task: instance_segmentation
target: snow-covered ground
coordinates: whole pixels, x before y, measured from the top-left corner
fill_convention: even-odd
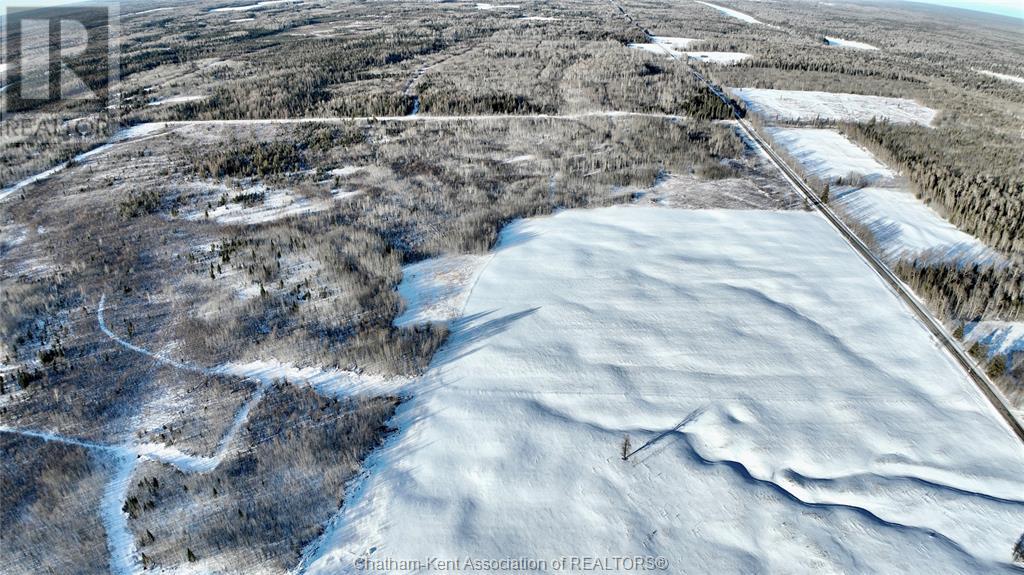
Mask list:
[[[398,290],[406,305],[406,309],[394,322],[396,326],[405,326],[429,322],[447,322],[460,316],[473,283],[489,259],[489,256],[459,255],[433,258],[403,267],[403,277]]]
[[[738,52],[686,52],[687,56],[692,59],[707,63],[711,63],[725,65],[734,65],[750,57],[749,54]]]
[[[938,112],[908,99],[856,94],[750,88],[731,88],[732,93],[744,102],[748,109],[770,120],[803,121],[823,120],[865,122],[872,118],[887,119],[895,123],[916,123],[926,126],[931,124]]]
[[[704,62],[728,65],[735,64],[751,56],[749,54],[737,52],[711,52],[687,51],[691,44],[699,41],[699,39],[674,37],[653,36],[651,43],[630,43],[629,47],[639,49],[670,58],[680,58],[685,57]]]
[[[861,42],[826,36],[825,38],[827,45],[853,49],[870,50],[878,50],[877,46]]]
[[[294,365],[273,360],[260,360],[258,361],[229,363],[220,366],[211,371],[219,374],[239,376],[253,379],[267,385],[280,381],[286,381],[293,385],[310,386],[319,394],[331,397],[349,397],[355,395],[385,395],[402,393],[412,380],[404,377],[387,377],[363,374],[345,370],[315,367],[298,367]]]
[[[209,11],[213,13],[230,12],[236,12],[253,10],[277,5],[295,3],[301,3],[303,0],[265,0],[256,3],[237,6],[231,6],[212,9]]]
[[[805,173],[823,180],[835,180],[853,174],[865,176],[870,186],[858,189],[845,185],[832,187],[830,203],[842,213],[870,229],[886,257],[910,257],[928,252],[929,256],[949,260],[990,260],[997,256],[983,242],[955,227],[907,189],[904,182],[896,178],[896,174],[867,151],[835,130],[825,129],[768,127],[767,131],[779,149],[784,150],[797,161]]]
[[[767,127],[766,131],[775,144],[799,162],[805,173],[823,180],[832,180],[845,177],[852,173],[864,176],[870,181],[874,182],[880,179],[889,179],[895,176],[893,172],[877,160],[870,152],[853,142],[837,131],[828,129]]]
[[[505,5],[498,5],[487,3],[476,3],[475,6],[478,10],[488,10],[511,9],[517,9],[521,6],[517,5],[513,5],[509,4]]]
[[[266,188],[262,184],[246,190],[247,193],[263,193],[263,201],[251,204],[233,202],[208,210],[199,208],[186,215],[187,219],[196,221],[206,219],[208,214],[209,219],[221,224],[230,225],[255,225],[275,221],[293,216],[314,213],[328,209],[336,202],[359,192],[335,191],[331,199],[307,198],[288,190]]]
[[[147,104],[149,106],[170,105],[191,102],[204,100],[207,96],[199,95],[180,95],[160,99],[152,101]]]
[[[968,323],[964,328],[965,340],[972,342],[979,342],[989,347],[988,353],[1006,355],[1024,352],[1024,322],[984,321]]]
[[[492,261],[481,274],[449,341],[433,362],[422,391],[401,407],[395,421],[400,434],[370,458],[367,477],[350,488],[342,514],[304,558],[305,573],[394,573],[394,561],[530,558],[547,563],[522,573],[553,572],[556,557],[660,556],[669,573],[1011,573],[1011,551],[1024,523],[1024,450],[981,395],[912,315],[816,213],[614,207],[521,221],[506,228]],[[628,433],[632,455],[624,462],[619,454]]]
[[[978,70],[974,70],[981,74],[1003,80],[1015,83],[1024,84],[1024,77],[1017,76],[994,72],[986,70]]]
[[[710,7],[724,14],[748,23],[759,24],[762,23],[753,17],[738,11],[729,8],[706,2],[698,1],[697,3]]]
[[[922,254],[939,260],[954,261],[998,261],[998,256],[980,240],[958,229],[906,189],[894,188],[867,187],[859,189],[834,189],[831,204],[846,216],[866,226],[881,246],[884,255],[888,258],[907,258]]]

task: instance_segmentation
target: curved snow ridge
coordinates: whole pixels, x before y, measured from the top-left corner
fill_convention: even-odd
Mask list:
[[[749,430],[724,424],[728,416],[720,408],[699,422],[695,421],[679,432],[697,457],[706,463],[727,465],[750,480],[769,484],[806,506],[842,507],[855,511],[886,527],[921,532],[938,539],[955,551],[966,555],[989,569],[998,564],[1011,565],[1007,551],[1012,548],[1018,534],[1007,532],[1005,526],[1024,522],[1024,502],[1011,485],[1005,495],[991,495],[978,485],[960,487],[914,476],[888,474],[876,471],[861,471],[827,478],[811,477],[788,467],[777,467],[750,448],[750,440],[722,431],[726,429],[741,432]],[[807,467],[820,467],[813,461],[807,461]]]
[[[915,532],[939,541],[968,563],[973,565],[981,572],[991,572],[1000,565],[1012,567],[1009,561],[994,561],[977,556],[966,548],[963,544],[944,534],[939,530],[927,526],[904,523],[885,516],[889,515],[886,505],[891,502],[883,500],[876,510],[872,502],[859,498],[861,494],[841,492],[824,492],[808,489],[806,483],[793,480],[798,476],[789,472],[775,477],[763,477],[753,471],[742,461],[737,459],[719,458],[703,454],[692,439],[693,433],[685,431],[678,432],[693,455],[706,465],[724,466],[734,471],[746,480],[772,488],[782,495],[805,507],[814,508],[841,509],[855,513],[882,527],[908,532]],[[996,553],[1008,554],[1004,550],[1012,547],[1005,545],[998,545]],[[920,499],[915,499],[915,503],[921,503]],[[1016,514],[1017,519],[1024,514]],[[954,522],[958,519],[952,516]]]

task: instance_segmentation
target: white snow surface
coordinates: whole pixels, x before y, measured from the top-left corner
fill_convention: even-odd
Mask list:
[[[738,52],[686,52],[687,56],[692,59],[707,63],[711,63],[725,65],[734,65],[750,57],[749,54]]]
[[[517,5],[513,5],[509,4],[505,5],[498,5],[487,3],[476,3],[475,6],[478,10],[486,10],[509,9],[517,9],[521,6]]]
[[[976,70],[978,73],[999,79],[1015,83],[1024,84],[1024,77],[1017,76],[978,69],[980,70]]]
[[[294,385],[309,386],[322,395],[339,398],[357,395],[385,395],[402,393],[412,380],[404,377],[388,377],[364,374],[346,370],[317,367],[299,367],[292,364],[275,360],[258,360],[254,361],[226,363],[214,369],[215,373],[251,378],[266,386],[278,381],[286,381]]]
[[[197,221],[205,219],[208,213],[210,219],[218,223],[228,225],[254,225],[271,222],[294,216],[308,214],[326,210],[332,206],[334,200],[343,199],[347,194],[332,194],[332,200],[303,197],[289,190],[267,188],[261,184],[245,190],[250,193],[257,192],[263,193],[263,199],[261,203],[249,204],[230,202],[209,210],[199,208],[187,215],[187,219]]]
[[[807,174],[823,180],[830,180],[854,173],[867,177],[869,181],[892,178],[895,174],[868,151],[850,140],[838,131],[829,129],[767,127],[766,131],[775,143],[796,159]]]
[[[792,155],[805,172],[823,180],[848,176],[852,173],[866,176],[871,186],[859,189],[848,186],[832,186],[831,203],[847,216],[861,223],[872,231],[886,257],[908,257],[926,253],[933,258],[951,261],[992,260],[997,255],[977,238],[961,231],[908,190],[903,181],[896,178],[896,174],[867,151],[837,131],[829,129],[768,127],[767,131],[778,147]]]
[[[710,7],[723,13],[724,14],[740,20],[747,23],[759,24],[763,23],[749,15],[743,13],[729,8],[706,2],[698,1],[697,3]]]
[[[403,270],[403,277],[398,290],[406,305],[405,311],[394,320],[394,324],[400,327],[430,322],[447,322],[460,316],[473,283],[489,260],[489,256],[463,255],[449,255],[429,259],[405,266]]]
[[[744,102],[749,110],[772,120],[797,121],[811,121],[818,119],[841,121],[866,122],[872,118],[887,119],[894,123],[918,123],[928,127],[938,112],[909,99],[856,94],[750,88],[732,88],[733,94]]]
[[[265,0],[256,3],[245,5],[224,7],[212,9],[211,8],[210,13],[229,12],[235,12],[246,11],[283,4],[296,3],[301,3],[303,0]]]
[[[445,348],[434,359],[422,391],[401,407],[393,422],[402,431],[369,459],[367,476],[350,488],[342,514],[307,552],[300,571],[318,574],[394,572],[380,562],[356,566],[355,561],[528,557],[550,561],[557,557],[663,556],[671,573],[1010,573],[1010,552],[1024,524],[1024,450],[984,399],[911,314],[818,214],[808,212],[686,211],[661,208],[613,207],[516,222],[504,230],[496,253],[479,278]],[[620,447],[627,433],[634,453],[622,462]]]
[[[146,105],[149,106],[170,105],[191,102],[204,100],[207,96],[199,95],[178,95],[152,101]]]
[[[908,190],[898,188],[867,187],[859,189],[837,189],[832,194],[832,205],[848,216],[867,226],[881,246],[885,256],[892,258],[926,254],[931,258],[947,261],[1000,261],[997,255],[980,240],[956,228]]]
[[[989,354],[1001,354],[1005,355],[1024,352],[1024,322],[987,321],[967,323],[964,330],[966,340],[972,342],[976,341],[989,346]]]
[[[833,46],[845,48],[868,50],[878,50],[877,46],[861,42],[826,36],[825,39],[829,46]]]

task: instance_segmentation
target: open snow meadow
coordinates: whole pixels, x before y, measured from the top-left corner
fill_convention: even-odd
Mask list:
[[[366,476],[351,488],[346,506],[302,567],[309,573],[390,571],[394,561],[520,558],[550,561],[529,572],[547,572],[558,557],[661,556],[672,573],[1016,573],[1007,555],[1024,523],[1024,456],[1011,431],[916,319],[817,213],[616,207],[571,211],[513,223],[502,232],[496,252],[478,276],[448,342],[435,358],[416,394],[396,415],[397,434],[368,460]]]
[[[763,115],[767,120],[784,121],[808,121],[821,120],[841,122],[865,122],[875,118],[880,120],[884,119],[894,123],[914,123],[929,126],[937,115],[936,111],[909,99],[866,95],[808,91],[749,88],[733,88],[731,93],[744,102],[750,111]]]

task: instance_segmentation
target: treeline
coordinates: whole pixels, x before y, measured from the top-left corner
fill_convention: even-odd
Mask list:
[[[1008,265],[940,263],[918,259],[912,261],[898,260],[893,266],[895,272],[945,317],[958,321],[998,320],[1003,321],[1024,321],[1024,275],[1018,267]]]
[[[999,133],[946,125],[937,129],[872,121],[866,124],[845,126],[846,131],[856,140],[908,177],[920,197],[937,206],[941,213],[960,228],[1018,260],[1024,257],[1024,169],[1019,142],[1008,141],[1007,137]]]

